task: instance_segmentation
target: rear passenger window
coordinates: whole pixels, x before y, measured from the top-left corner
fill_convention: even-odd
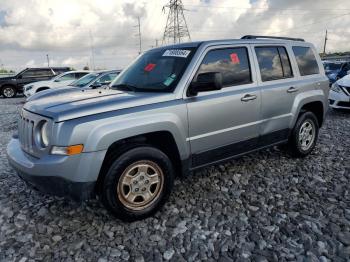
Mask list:
[[[268,81],[282,79],[289,78],[293,77],[293,75],[289,58],[285,48],[283,47],[256,47],[255,49],[259,65],[261,76],[262,81]]]
[[[319,68],[314,54],[311,48],[307,47],[300,47],[294,46],[293,49],[299,69],[301,76],[311,75],[320,73],[319,72]]]
[[[198,74],[212,72],[221,72],[223,79],[223,87],[247,84],[252,82],[251,73],[248,55],[247,49],[244,46],[239,48],[233,48],[213,50],[208,52],[203,60],[198,72]]]

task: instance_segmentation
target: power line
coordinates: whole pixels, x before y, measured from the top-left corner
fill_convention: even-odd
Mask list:
[[[239,9],[248,10],[246,9],[253,10],[271,10],[282,11],[280,10],[286,11],[284,10],[291,11],[313,11],[311,12],[323,11],[330,12],[335,11],[339,11],[350,10],[350,8],[334,8],[336,9],[328,8],[308,8],[310,9],[304,8],[287,8],[267,7],[257,7],[249,6],[245,7],[237,6],[230,6],[204,5],[200,5],[186,4],[187,7],[207,8],[209,9],[213,8],[214,9]]]
[[[181,42],[183,38],[187,38],[191,40],[190,34],[188,29],[186,20],[184,14],[184,5],[183,5],[181,0],[170,0],[169,4],[163,7],[164,12],[165,8],[169,8],[169,13],[168,13],[166,25],[163,36],[162,45],[166,44],[167,43],[179,43]]]

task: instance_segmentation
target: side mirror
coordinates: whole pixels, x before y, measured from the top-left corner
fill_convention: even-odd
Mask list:
[[[60,79],[55,79],[54,82],[60,82]]]
[[[91,85],[91,87],[92,89],[96,89],[102,87],[102,84],[100,83],[95,83]]]
[[[197,80],[192,82],[189,87],[188,94],[191,96],[196,96],[199,92],[203,92],[221,90],[223,85],[222,80],[222,74],[217,72],[207,72],[209,73],[204,73],[200,74],[197,76]]]
[[[18,79],[22,79],[23,77],[24,76],[20,75],[16,78]]]

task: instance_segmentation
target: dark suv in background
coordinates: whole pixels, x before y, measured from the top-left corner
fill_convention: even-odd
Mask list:
[[[30,83],[39,81],[48,80],[55,76],[60,74],[72,70],[68,67],[48,67],[46,68],[27,68],[17,74],[17,75],[13,76],[0,78],[0,94],[6,98],[10,98],[14,97],[18,93],[23,93],[23,86]]]

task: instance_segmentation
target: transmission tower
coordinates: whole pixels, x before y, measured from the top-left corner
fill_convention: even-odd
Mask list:
[[[170,43],[180,43],[182,39],[187,39],[191,41],[190,33],[189,32],[184,14],[184,6],[181,0],[171,0],[167,5],[163,7],[163,11],[165,11],[165,8],[169,8],[169,12],[167,18],[166,26],[164,32],[162,41],[162,45]]]

